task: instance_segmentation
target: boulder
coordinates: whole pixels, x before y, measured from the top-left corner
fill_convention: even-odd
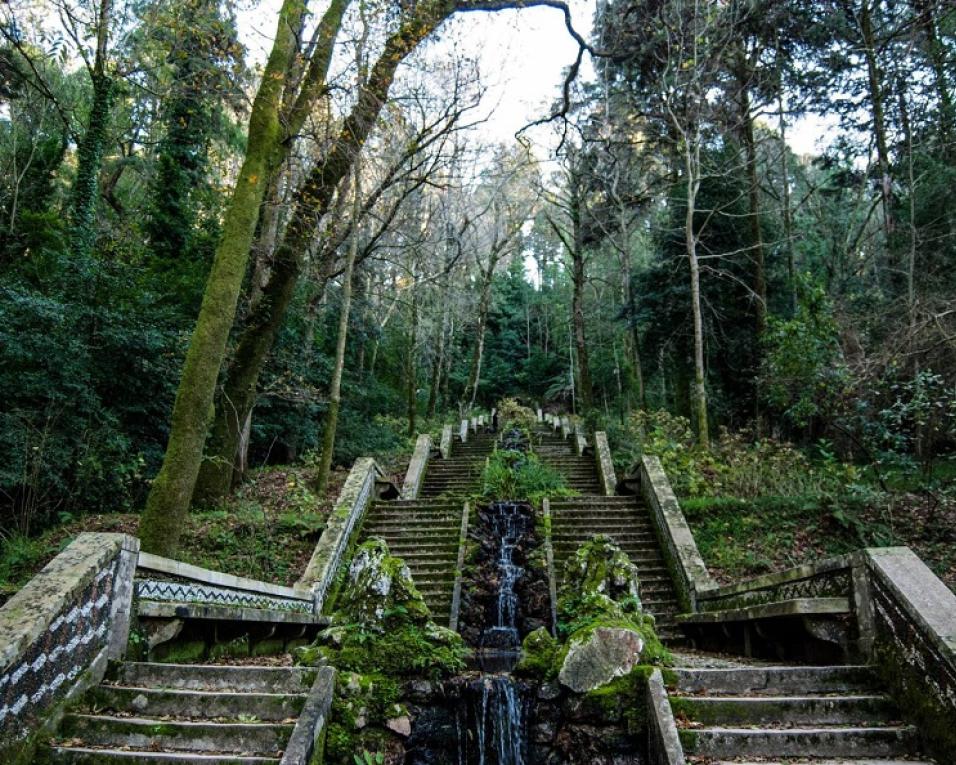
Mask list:
[[[578,637],[572,636],[558,676],[560,683],[576,693],[586,693],[630,672],[639,662],[645,639],[635,630],[624,627],[597,627]]]
[[[562,595],[572,594],[581,600],[627,602],[628,610],[641,611],[639,592],[640,586],[637,568],[626,553],[607,535],[595,535],[592,539],[580,546],[574,555],[570,557],[565,565],[564,576],[565,587]]]
[[[379,539],[371,539],[358,547],[349,570],[336,621],[382,632],[386,628],[389,614],[400,614],[413,622],[424,623],[429,619],[430,613],[412,578],[409,568],[401,559],[390,555],[386,541]]]

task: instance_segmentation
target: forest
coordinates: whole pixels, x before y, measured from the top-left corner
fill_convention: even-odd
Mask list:
[[[259,575],[276,561],[279,533],[310,538],[352,461],[369,454],[398,470],[416,437],[511,397],[607,431],[621,472],[645,452],[661,455],[710,561],[732,574],[761,571],[837,545],[912,543],[952,588],[956,582],[956,10],[948,0],[577,0],[284,1],[250,8],[233,0],[9,0],[0,13],[0,583],[8,595],[80,529],[137,529],[145,551],[211,560],[195,550],[197,534],[219,551],[255,538],[260,558],[231,564]],[[452,32],[481,35],[489,15],[553,14],[573,54],[549,85],[550,97],[510,140],[497,140],[487,126],[496,109],[483,61],[457,49]],[[521,51],[509,51],[497,64],[521,81]],[[267,42],[261,56],[250,43],[249,27]]]

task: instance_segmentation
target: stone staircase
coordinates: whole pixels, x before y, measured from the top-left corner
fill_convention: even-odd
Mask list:
[[[567,482],[568,487],[583,495],[602,494],[603,492],[595,466],[594,456],[578,456],[574,447],[574,440],[570,437],[566,439],[550,432],[536,432],[533,437],[533,449],[543,463],[550,466],[563,474]]]
[[[659,636],[671,645],[683,643],[684,637],[674,621],[679,608],[671,577],[665,565],[649,514],[642,501],[634,496],[604,496],[594,457],[589,455],[579,457],[574,453],[573,440],[546,431],[534,434],[534,450],[546,464],[551,465],[565,476],[569,486],[582,496],[567,498],[555,498],[550,501],[552,521],[552,539],[556,573],[560,581],[565,560],[582,544],[595,535],[604,534],[615,540],[630,557],[639,570],[642,602],[646,610],[656,617]]]
[[[378,501],[371,507],[362,529],[361,541],[375,537],[385,539],[391,553],[405,561],[419,590],[430,609],[436,622],[440,624],[447,624],[449,620],[459,545],[463,503],[461,499],[436,498],[411,500]]]
[[[485,431],[470,435],[466,443],[454,442],[449,459],[435,457],[428,462],[424,480],[419,494],[419,498],[454,497],[464,497],[480,489],[480,480],[486,458],[493,450],[495,442],[495,435]]]
[[[679,729],[679,736],[689,762],[716,765],[734,763],[752,765],[905,765],[929,765],[930,759],[919,759],[920,746],[917,729],[899,722],[900,714],[892,700],[882,691],[873,670],[864,666],[740,666],[727,668],[688,668],[675,670],[676,683],[669,696]]]
[[[82,763],[196,763],[240,765],[259,763],[279,763],[306,697],[313,674],[304,668],[254,666],[188,665],[124,662],[113,667],[104,682],[87,693],[79,707],[65,716],[54,740],[44,754],[47,762]]]

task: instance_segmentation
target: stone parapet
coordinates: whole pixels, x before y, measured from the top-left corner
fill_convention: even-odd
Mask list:
[[[452,431],[452,425],[446,424],[443,428],[440,442],[439,451],[442,459],[448,459],[451,457],[453,444]]]
[[[360,525],[373,496],[376,478],[382,473],[372,457],[364,457],[356,460],[341,490],[334,507],[329,516],[326,528],[318,542],[305,572],[296,584],[296,588],[307,588],[311,591],[316,614],[321,614],[328,603],[333,583],[351,543],[353,534]]]
[[[126,534],[82,533],[0,609],[0,759],[4,762],[29,762],[31,743],[38,733],[55,725],[66,702],[102,679],[108,660],[120,657],[128,639],[133,574],[140,541]]]
[[[670,705],[660,669],[654,669],[648,680],[647,692],[648,726],[648,760],[651,765],[685,765],[685,759],[672,709]]]
[[[644,455],[641,462],[640,473],[641,491],[651,511],[651,517],[682,606],[688,612],[697,610],[697,596],[712,590],[716,587],[699,552],[696,543],[660,461],[656,456]]]
[[[933,755],[941,762],[950,761],[956,744],[956,595],[907,547],[868,548],[860,554],[865,578],[857,599],[857,615],[860,633],[872,641],[872,655],[881,674],[910,721],[918,726]]]
[[[616,492],[617,481],[610,448],[608,442],[606,433],[600,431],[594,433],[594,449],[595,459],[602,487],[606,496],[613,496]]]
[[[425,475],[432,448],[432,437],[428,434],[420,434],[417,439],[415,447],[407,469],[406,475],[401,494],[402,499],[416,499]]]

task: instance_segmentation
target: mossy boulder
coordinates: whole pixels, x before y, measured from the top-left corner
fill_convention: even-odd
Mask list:
[[[350,566],[348,580],[340,602],[341,606],[332,616],[332,624],[318,635],[315,643],[297,651],[297,661],[311,665],[329,664],[342,671],[390,676],[424,675],[431,678],[440,678],[461,670],[468,651],[458,634],[431,621],[429,611],[402,560],[390,555],[386,542],[373,538],[359,547]]]
[[[630,674],[639,665],[668,663],[670,656],[657,637],[653,617],[643,613],[639,595],[640,587],[637,570],[626,554],[608,536],[596,536],[581,546],[566,565],[564,580],[558,602],[559,632],[564,644],[553,651],[545,677],[557,676],[562,685],[577,693],[589,692]],[[550,648],[542,639],[528,645],[522,663],[531,668],[541,666]]]
[[[604,598],[618,602],[627,601],[639,611],[640,607],[640,585],[637,567],[632,562],[629,557],[608,535],[596,535],[581,545],[565,564],[563,581],[566,589],[581,597],[596,599]]]
[[[335,621],[341,621],[379,631],[384,631],[392,621],[411,621],[424,624],[430,617],[429,609],[413,581],[410,570],[402,559],[391,555],[386,542],[381,539],[371,539],[359,546],[349,569],[348,580],[341,598]]]
[[[557,677],[562,685],[577,693],[583,693],[597,689],[615,679],[629,674],[639,662],[645,642],[638,629],[628,626],[613,626],[584,630],[571,637]]]
[[[522,642],[521,658],[515,670],[518,674],[536,676],[545,679],[551,679],[556,676],[560,666],[557,662],[561,649],[559,642],[550,634],[546,628],[542,627],[529,633]]]

